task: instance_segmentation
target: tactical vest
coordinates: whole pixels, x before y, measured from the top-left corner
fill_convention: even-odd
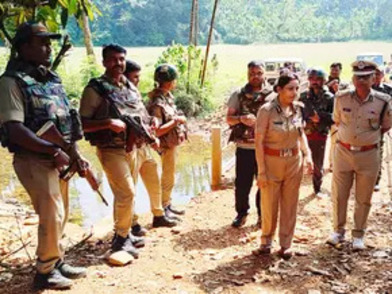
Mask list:
[[[25,116],[24,125],[35,133],[48,121],[52,121],[60,132],[64,137],[64,139],[70,141],[72,134],[72,119],[70,113],[70,105],[60,79],[58,76],[52,73],[50,79],[44,83],[37,80],[23,72],[8,70],[4,73],[4,76],[15,78],[24,96]],[[13,146],[9,146],[11,151],[16,152],[20,147]]]
[[[262,105],[266,102],[266,98],[272,91],[269,89],[264,89],[259,92],[253,92],[250,86],[246,85],[240,92],[238,95],[239,101],[239,109],[238,114],[239,116],[243,115],[252,114],[256,116],[258,111]],[[247,126],[241,123],[233,126],[232,131],[229,138],[229,141],[239,142],[246,143],[253,143],[255,136],[255,128]]]
[[[323,136],[327,136],[330,128],[333,123],[332,119],[333,105],[333,93],[329,92],[328,87],[324,87],[316,98],[315,94],[309,90],[302,93],[300,97],[300,101],[304,104],[304,119],[306,122],[305,131],[306,135],[310,135],[316,133],[318,133]],[[320,119],[320,123],[315,123],[310,119],[315,113],[316,111]]]
[[[149,124],[149,117],[143,105],[137,89],[136,87],[124,78],[125,85],[121,88],[114,85],[104,76],[90,80],[88,86],[94,89],[103,99],[103,101],[92,119],[97,120],[119,118],[118,112],[114,109],[113,102],[115,107],[120,110],[122,114],[127,114],[140,116],[144,122]],[[89,141],[91,145],[101,148],[124,148],[126,143],[126,132],[116,133],[109,129],[85,133],[85,138]]]
[[[170,92],[167,98],[160,89],[156,89],[149,94],[150,100],[148,106],[149,115],[153,115],[153,109],[158,106],[162,112],[162,125],[174,119],[174,117],[181,114],[177,109],[174,102],[174,98]],[[173,128],[167,133],[159,137],[160,141],[160,148],[165,149],[169,149],[179,145],[187,138],[187,133],[185,125],[181,124]]]

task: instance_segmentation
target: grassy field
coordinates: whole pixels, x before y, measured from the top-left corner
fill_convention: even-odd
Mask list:
[[[302,58],[308,66],[320,66],[327,70],[332,62],[340,61],[343,65],[343,78],[347,80],[350,79],[351,73],[350,64],[354,61],[357,54],[367,52],[379,52],[384,55],[384,59],[389,61],[390,56],[392,53],[392,44],[387,42],[345,42],[341,43],[322,43],[300,44],[246,45],[215,45],[211,47],[210,57],[216,54],[219,62],[219,66],[214,78],[215,84],[214,91],[217,104],[223,100],[232,89],[242,84],[246,78],[246,64],[253,59],[262,59],[276,57],[295,57]],[[144,47],[142,48],[128,48],[128,57],[138,61],[143,67],[142,81],[152,80],[153,65],[165,47]],[[84,55],[84,48],[75,48],[69,57],[67,63],[68,70],[73,71],[81,61]],[[99,61],[100,59],[101,49],[96,47],[96,51]]]
[[[330,63],[338,61],[343,64],[343,78],[349,81],[351,74],[350,63],[354,61],[357,54],[365,52],[379,52],[384,55],[384,59],[388,61],[392,52],[392,44],[387,42],[343,42],[341,43],[315,43],[307,44],[237,45],[212,45],[210,53],[210,58],[215,54],[217,55],[219,66],[217,71],[214,75],[214,90],[215,104],[222,103],[232,89],[239,86],[245,82],[246,78],[246,64],[253,59],[262,59],[276,57],[295,57],[302,58],[308,66],[320,66],[327,70]],[[166,47],[137,47],[135,48],[127,48],[128,52],[128,57],[138,62],[143,66],[142,79],[142,87],[147,88],[152,86],[152,74],[154,65],[157,59]],[[75,86],[79,83],[78,76],[80,72],[80,66],[85,58],[85,52],[84,48],[73,48],[62,67],[63,72],[66,74],[65,81],[70,86]],[[95,49],[98,62],[100,63],[101,57],[101,48],[97,47]],[[2,58],[1,59],[5,60],[4,56],[5,50],[1,48]]]

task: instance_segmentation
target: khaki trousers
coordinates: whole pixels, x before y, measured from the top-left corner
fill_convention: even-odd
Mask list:
[[[133,151],[132,151],[135,162],[132,172],[133,179],[136,187],[138,181],[138,177],[139,173],[145,186],[149,196],[150,200],[150,205],[151,211],[154,216],[163,216],[164,214],[162,203],[161,185],[160,180],[158,173],[158,167],[157,163],[153,157],[151,148],[145,145]],[[134,226],[137,222],[138,216],[134,212],[133,223]]]
[[[334,231],[343,234],[345,233],[345,226],[346,222],[348,201],[355,176],[355,197],[354,220],[354,228],[352,232],[353,237],[363,237],[365,232],[367,220],[370,211],[372,194],[379,170],[380,166],[380,157],[379,149],[373,149],[368,151],[360,152],[350,151],[343,147],[338,142],[335,148],[333,168],[332,194],[333,210],[333,221]]]
[[[337,134],[337,128],[335,124],[334,123],[331,127],[329,139],[330,139],[330,143],[329,158],[328,156],[329,162],[329,168],[332,168],[333,170],[333,162],[334,150],[336,146]]]
[[[278,213],[280,209],[279,236],[280,247],[290,248],[294,232],[296,221],[296,217],[299,194],[299,189],[303,173],[302,166],[302,156],[298,155],[290,157],[280,157],[265,155],[265,162],[267,178],[267,186],[261,189],[262,230],[261,244],[267,245],[271,244],[274,237],[277,226]]]
[[[161,183],[162,199],[162,203],[163,207],[170,205],[171,201],[171,197],[172,191],[174,187],[175,182],[176,162],[176,156],[177,146],[169,149],[164,149],[161,154],[162,168]]]
[[[114,229],[117,234],[123,237],[127,236],[131,227],[134,209],[134,205],[135,187],[131,171],[134,169],[135,160],[132,156],[132,153],[128,153],[123,149],[108,148],[108,149],[103,148],[101,149],[97,148],[97,155],[101,163],[109,183],[114,196]]]
[[[36,266],[39,273],[45,274],[54,269],[56,262],[63,258],[64,254],[64,250],[60,243],[68,216],[69,201],[68,194],[68,183],[60,180],[58,171],[54,167],[53,160],[47,159],[32,155],[20,154],[15,154],[13,164],[16,173],[20,181],[30,197],[35,211],[39,215],[38,238],[38,245],[36,253],[38,258]]]

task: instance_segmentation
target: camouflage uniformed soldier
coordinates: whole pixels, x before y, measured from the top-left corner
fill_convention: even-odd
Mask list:
[[[259,61],[251,61],[248,65],[248,82],[244,87],[233,92],[230,97],[227,104],[228,108],[227,112],[226,119],[232,130],[229,140],[236,142],[236,167],[235,190],[235,207],[237,214],[232,223],[232,227],[240,227],[245,224],[249,208],[249,195],[254,179],[257,174],[257,165],[255,155],[254,132],[256,117],[258,110],[266,101],[266,97],[272,92],[270,88],[265,88],[264,75],[264,64]],[[256,195],[256,204],[258,215],[258,227],[261,223],[260,196],[259,188]]]
[[[326,77],[326,73],[320,68],[312,68],[308,70],[309,89],[305,92],[301,93],[300,97],[300,101],[304,103],[304,119],[306,122],[305,132],[307,137],[309,146],[312,152],[312,159],[314,164],[313,183],[314,193],[320,197],[325,196],[321,191],[324,159],[326,143],[327,138],[330,128],[333,123],[332,119],[333,105],[333,95],[325,85]]]
[[[332,94],[336,94],[339,91],[348,89],[349,85],[348,83],[342,81],[340,77],[342,69],[342,64],[339,62],[335,62],[330,65],[330,74],[326,83],[327,87],[328,86],[329,90]]]
[[[258,169],[257,183],[261,191],[262,227],[261,245],[257,253],[264,254],[270,254],[272,244],[277,226],[278,214],[280,219],[279,230],[279,242],[281,247],[278,254],[286,260],[292,256],[290,249],[296,222],[296,214],[299,195],[299,190],[303,172],[304,154],[307,170],[312,171],[312,159],[305,134],[303,130],[304,122],[302,115],[303,103],[295,101],[298,95],[299,85],[299,78],[294,74],[288,74],[279,77],[274,89],[278,96],[261,107],[257,115],[256,130],[256,154]]]
[[[155,70],[154,77],[157,87],[148,94],[150,99],[148,103],[148,110],[151,116],[155,117],[158,121],[158,125],[156,129],[156,133],[161,142],[159,152],[162,162],[161,187],[162,197],[162,204],[165,210],[166,216],[172,219],[180,219],[175,215],[183,215],[185,211],[176,207],[172,203],[171,195],[175,182],[176,158],[177,147],[185,141],[187,137],[186,126],[186,118],[181,112],[177,110],[172,93],[176,86],[177,74],[177,70],[174,66],[167,64],[161,64]]]
[[[5,144],[14,155],[13,165],[17,176],[29,195],[36,213],[39,217],[37,259],[37,273],[34,280],[34,285],[39,288],[44,287],[58,289],[68,288],[73,284],[69,279],[84,277],[86,273],[84,268],[73,267],[63,262],[64,250],[60,243],[68,216],[68,183],[59,179],[59,171],[70,164],[70,157],[58,146],[41,139],[36,134],[47,122],[52,121],[67,143],[72,143],[74,135],[72,130],[75,126],[70,115],[70,105],[60,79],[57,74],[50,70],[51,62],[51,39],[60,39],[61,35],[48,32],[47,28],[39,23],[25,23],[20,25],[13,40],[13,47],[17,53],[17,57],[9,61],[6,71],[0,79],[0,119],[3,123],[7,136]],[[81,158],[74,144],[72,148],[81,162],[81,175],[85,174],[88,163]]]
[[[363,240],[371,204],[373,190],[380,167],[380,155],[379,148],[382,134],[388,131],[392,126],[390,98],[388,95],[375,91],[371,88],[374,82],[374,73],[377,65],[369,61],[357,61],[352,64],[353,70],[353,83],[356,89],[341,92],[336,96],[334,110],[333,119],[338,128],[337,137],[337,143],[334,154],[334,164],[332,188],[333,214],[333,221],[334,231],[327,243],[336,245],[344,240],[347,207],[351,189],[355,178],[355,193],[354,226],[352,233],[354,250],[361,250],[366,248]]]
[[[147,144],[143,143],[140,147],[132,151],[135,162],[132,172],[135,185],[137,184],[139,172],[150,198],[151,211],[154,216],[152,225],[154,228],[159,227],[172,227],[176,225],[175,221],[166,217],[162,205],[162,195],[157,162],[153,157],[151,147]],[[131,90],[135,91],[138,97],[138,103],[134,105],[140,110],[138,112],[142,115],[145,120],[147,125],[154,129],[157,127],[157,120],[149,115],[143,103],[140,92],[135,88],[138,86],[141,67],[136,62],[127,60],[124,75],[136,87]],[[132,226],[132,235],[139,236],[145,235],[146,230],[137,223],[137,214],[134,212],[134,220]]]
[[[389,85],[383,82],[385,73],[384,67],[380,66],[379,65],[376,69],[375,76],[375,82],[372,87],[374,90],[387,94],[392,97],[392,86]],[[374,189],[376,192],[380,190],[379,182],[380,182],[382,174],[382,168],[380,168],[380,169]],[[381,160],[383,157],[383,153],[384,141],[382,137],[381,142],[380,150],[380,154]]]
[[[134,157],[130,151],[136,147],[141,138],[135,134],[134,128],[127,123],[127,117],[140,116],[138,106],[140,99],[136,88],[123,74],[126,63],[126,50],[121,46],[114,44],[109,44],[103,48],[102,54],[105,73],[101,77],[90,80],[83,93],[80,105],[80,112],[86,139],[92,145],[97,147],[96,151],[113,193],[114,197],[114,228],[115,234],[112,241],[112,252],[123,250],[137,258],[139,251],[135,248],[144,246],[144,239],[133,236],[130,231],[133,219],[135,188],[132,173],[135,163]],[[131,139],[135,135],[135,140]]]

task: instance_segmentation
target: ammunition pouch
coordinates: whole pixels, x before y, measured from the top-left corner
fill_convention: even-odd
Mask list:
[[[229,137],[229,142],[234,142],[253,143],[254,141],[255,135],[255,131],[253,127],[249,127],[241,123],[231,127],[232,131]]]
[[[84,134],[85,138],[92,146],[96,146],[100,148],[124,148],[126,144],[125,134],[124,132],[118,133],[118,134],[110,130],[101,130],[99,131],[86,133]]]

